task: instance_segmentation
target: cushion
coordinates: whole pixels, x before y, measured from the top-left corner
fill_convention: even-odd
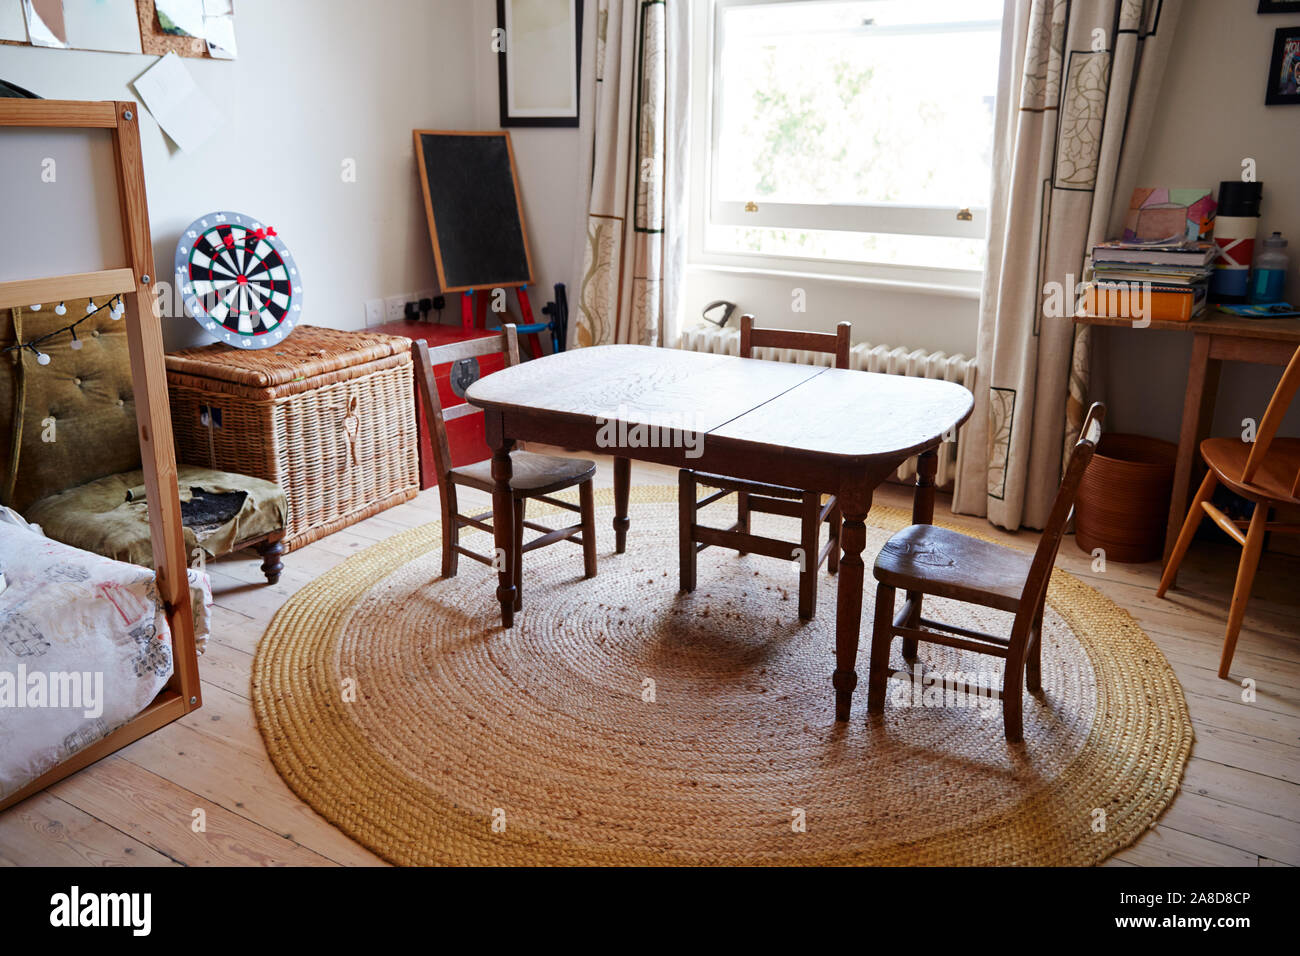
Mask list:
[[[0,448],[4,448],[5,472],[16,463],[17,475],[3,474],[0,495],[12,492],[6,503],[21,512],[50,493],[75,487],[92,480],[141,467],[125,320],[113,320],[105,307],[77,328],[77,350],[70,334],[57,335],[40,347],[52,360],[42,367],[31,350],[19,350],[0,357]],[[27,341],[53,331],[86,314],[87,298],[66,300],[66,313],[61,317],[53,311],[58,302],[45,304],[38,312],[22,307],[0,311],[0,344]],[[8,460],[16,428],[22,432],[16,462]]]
[[[97,479],[41,499],[23,512],[26,519],[41,526],[50,538],[121,561],[152,567],[152,546],[141,469]],[[187,557],[192,559],[200,548],[207,559],[231,552],[237,546],[283,529],[286,515],[286,498],[279,485],[257,478],[181,464],[178,469]]]

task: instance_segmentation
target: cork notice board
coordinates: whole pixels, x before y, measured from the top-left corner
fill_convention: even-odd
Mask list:
[[[136,0],[139,19],[143,54],[151,55],[164,55],[171,52],[184,57],[210,58],[203,38],[171,35],[163,32],[159,24],[154,0]]]

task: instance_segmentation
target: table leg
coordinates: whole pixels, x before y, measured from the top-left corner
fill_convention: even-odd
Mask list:
[[[855,670],[861,622],[864,570],[862,555],[866,542],[865,520],[870,508],[872,495],[870,490],[859,486],[842,488],[838,499],[842,508],[841,545],[843,551],[838,573],[836,631],[836,665],[833,677],[835,695],[836,719],[843,722],[849,719],[852,697],[858,678]]]
[[[512,628],[517,589],[514,582],[516,567],[514,520],[514,499],[510,486],[512,467],[510,456],[510,442],[506,441],[502,446],[494,449],[491,472],[494,481],[493,498],[493,526],[499,582],[496,594],[501,608],[503,627]]]
[[[625,553],[627,533],[631,522],[628,516],[630,489],[630,476],[631,460],[626,457],[614,457],[614,485],[615,515],[613,523],[616,539],[616,553]]]
[[[1171,497],[1163,559],[1168,560],[1184,521],[1199,442],[1207,436],[1212,422],[1221,366],[1220,360],[1210,358],[1211,336],[1206,334],[1195,334],[1193,340]]]
[[[918,456],[912,520],[912,524],[932,524],[933,520],[935,499],[935,480],[937,472],[938,450],[934,448],[920,453]]]
[[[937,472],[938,450],[934,448],[923,452],[918,456],[912,520],[913,524],[933,524],[935,496],[935,480]],[[923,599],[923,593],[918,591],[906,591],[906,599],[911,602],[912,613],[907,623],[909,627],[918,627]],[[918,641],[913,638],[904,638],[902,642],[902,651],[904,659],[911,663],[915,662],[918,652]]]

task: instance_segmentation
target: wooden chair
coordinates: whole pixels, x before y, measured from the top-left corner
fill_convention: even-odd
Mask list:
[[[888,678],[897,672],[917,681],[925,676],[916,655],[919,640],[1000,657],[1007,660],[1001,689],[993,688],[991,695],[1002,700],[1006,741],[1018,744],[1022,739],[1022,683],[1033,693],[1041,690],[1041,631],[1045,599],[1053,566],[1082,476],[1094,453],[1105,412],[1104,404],[1094,403],[1088,412],[1036,551],[1031,555],[930,524],[913,524],[894,535],[883,547],[873,568],[878,584],[869,674],[868,712],[883,712]],[[922,617],[922,603],[925,593],[1015,613],[1010,638],[936,622]],[[896,672],[888,666],[893,636],[901,636],[908,670]],[[907,597],[897,617],[893,614],[896,590],[904,589]],[[945,680],[944,693],[966,689]]]
[[[816,573],[824,561],[832,575],[838,570],[841,511],[833,495],[823,506],[820,492],[761,483],[683,469],[679,471],[679,557],[681,590],[689,592],[696,588],[697,553],[712,544],[732,548],[742,555],[752,552],[786,560],[800,559],[798,612],[801,619],[812,619],[816,604]],[[750,358],[756,347],[786,348],[834,354],[836,368],[849,369],[851,323],[840,322],[834,334],[790,330],[753,328],[754,316],[747,314],[741,316],[740,356]],[[796,543],[750,534],[750,516],[753,511],[800,518],[801,539]],[[698,525],[699,510],[733,493],[737,493],[737,522],[728,530]],[[818,549],[822,521],[831,525],[827,547]],[[698,501],[696,485],[721,489]]]
[[[583,547],[585,577],[591,578],[597,573],[593,478],[597,465],[592,461],[513,451],[511,488],[514,496],[514,537],[516,593],[515,610],[521,609],[522,553],[561,541],[574,541]],[[520,363],[516,325],[507,323],[499,337],[486,337],[430,349],[424,340],[415,341],[416,375],[429,431],[438,480],[442,517],[442,576],[456,576],[460,554],[494,567],[494,558],[473,552],[459,544],[459,530],[467,525],[492,534],[491,510],[470,517],[458,511],[456,489],[459,484],[492,494],[491,460],[452,467],[445,422],[483,412],[466,402],[446,409],[440,403],[433,367],[499,351],[504,353],[506,367]],[[527,500],[534,499],[581,515],[580,524],[554,529],[524,519]],[[549,496],[576,485],[579,489],[579,506]],[[540,532],[539,536],[524,544],[524,528]]]
[[[1203,518],[1207,515],[1243,549],[1229,611],[1218,675],[1227,679],[1262,551],[1265,533],[1300,534],[1300,523],[1269,523],[1270,512],[1278,506],[1300,506],[1300,438],[1277,438],[1282,420],[1300,388],[1300,348],[1289,362],[1260,422],[1253,444],[1237,438],[1209,438],[1200,443],[1200,452],[1208,471],[1193,500],[1155,595],[1162,597],[1175,583],[1178,569]],[[1209,500],[1219,483],[1255,504],[1250,521],[1231,519]]]

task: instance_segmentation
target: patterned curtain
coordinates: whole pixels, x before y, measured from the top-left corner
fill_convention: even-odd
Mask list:
[[[1090,349],[1089,328],[1072,324],[1068,316],[1090,247],[1120,231],[1157,96],[1181,0],[1007,0],[1005,5],[988,254],[982,293],[977,351],[979,383],[974,414],[962,435],[953,508],[957,512],[984,515],[1002,528],[1043,527],[1062,474],[1063,451],[1073,446],[1087,403]]]
[[[582,172],[589,197],[582,238],[581,277],[571,340],[578,346],[624,343],[674,345],[685,243],[682,239],[686,128],[686,69],[689,62],[687,0],[588,0],[588,10],[595,5],[594,44],[588,46],[583,64],[584,152],[591,168]]]

